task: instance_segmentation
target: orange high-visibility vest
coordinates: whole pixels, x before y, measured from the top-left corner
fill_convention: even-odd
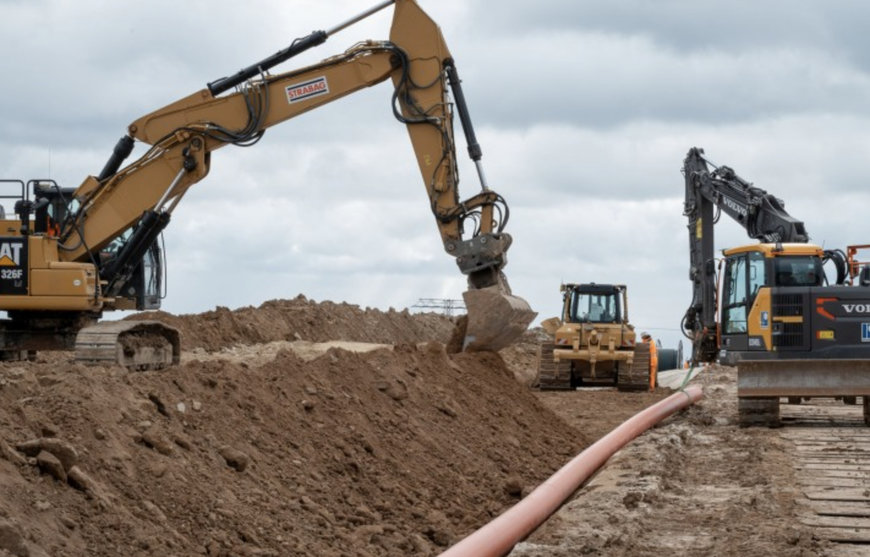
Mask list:
[[[647,340],[643,339],[641,340],[649,345],[650,367],[650,391],[655,390],[658,365],[657,348],[655,341],[652,339]]]

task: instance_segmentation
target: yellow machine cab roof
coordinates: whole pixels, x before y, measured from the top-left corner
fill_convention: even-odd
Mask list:
[[[754,252],[760,252],[767,258],[782,256],[817,256],[821,257],[823,253],[823,249],[819,246],[815,244],[803,243],[759,243],[745,245],[723,250],[723,255],[729,256],[741,253]]]

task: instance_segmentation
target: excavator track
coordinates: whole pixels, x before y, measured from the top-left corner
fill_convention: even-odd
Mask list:
[[[572,388],[571,365],[570,361],[563,360],[555,363],[553,356],[554,343],[550,342],[540,344],[538,363],[538,387],[542,390],[569,390]]]
[[[630,366],[621,366],[617,374],[617,387],[619,391],[635,391],[648,390],[650,385],[650,356],[649,345],[646,343],[636,343],[634,351],[634,357]]]
[[[739,425],[742,427],[778,427],[781,425],[780,416],[780,399],[777,397],[738,397],[738,404]]]
[[[157,370],[179,363],[180,359],[180,334],[178,330],[156,321],[107,321],[81,329],[76,337],[75,350],[76,361],[89,365],[120,365],[132,370]]]

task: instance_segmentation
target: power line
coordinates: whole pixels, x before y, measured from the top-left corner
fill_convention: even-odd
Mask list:
[[[450,316],[454,315],[454,312],[458,311],[462,312],[466,310],[463,300],[452,299],[432,298],[420,298],[411,308],[422,309],[437,310],[445,315]]]

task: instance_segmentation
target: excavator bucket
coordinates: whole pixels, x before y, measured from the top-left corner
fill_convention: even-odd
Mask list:
[[[507,293],[499,285],[465,291],[463,296],[467,312],[467,325],[463,342],[463,351],[497,351],[509,345],[522,335],[537,314],[524,299]]]

